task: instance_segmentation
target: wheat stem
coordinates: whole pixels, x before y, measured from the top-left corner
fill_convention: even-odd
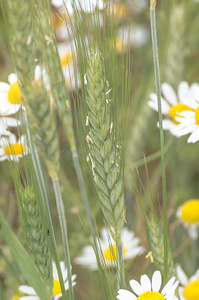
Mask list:
[[[118,271],[118,289],[123,288],[125,288],[125,282],[124,271],[124,267],[123,250],[123,246],[121,240],[121,238],[119,242],[118,240],[116,243],[117,253]]]
[[[69,246],[68,243],[67,228],[65,214],[63,202],[58,178],[55,180],[53,180],[53,186],[56,198],[56,202],[58,211],[59,221],[60,223],[62,236],[64,247],[65,256],[68,273],[69,291],[69,296],[71,300],[75,299],[74,298],[73,288],[72,281],[71,267],[70,260]]]
[[[153,0],[151,1],[150,12],[151,29],[152,43],[153,56],[154,64],[155,80],[156,86],[156,90],[158,101],[159,126],[160,136],[161,161],[162,171],[162,182],[163,204],[163,212],[164,234],[164,280],[165,284],[167,282],[168,272],[168,254],[167,256],[168,250],[167,229],[168,225],[167,224],[167,202],[166,181],[165,159],[164,146],[164,138],[162,120],[161,98],[161,87],[160,76],[159,65],[158,50],[157,39],[156,24],[155,9],[156,5],[156,1]]]
[[[55,237],[50,210],[45,186],[41,168],[38,155],[32,139],[30,133],[29,128],[28,130],[28,134],[33,162],[35,169],[36,174],[38,181],[38,182],[42,196],[43,203],[45,210],[47,222],[47,225],[49,230],[49,234],[53,251],[54,255],[55,262],[57,269],[61,288],[63,300],[67,300],[64,284],[63,278],[61,270],[57,247]]]

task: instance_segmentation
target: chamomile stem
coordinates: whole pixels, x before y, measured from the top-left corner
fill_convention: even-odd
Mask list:
[[[61,194],[59,181],[58,178],[54,180],[52,180],[55,194],[57,207],[60,225],[61,227],[62,239],[63,241],[65,254],[66,264],[68,272],[69,292],[69,294],[70,300],[74,300],[74,296],[72,282],[71,266],[70,261],[70,257],[68,241],[67,228],[65,214],[62,196]]]
[[[56,266],[58,274],[61,289],[62,293],[63,300],[67,300],[64,283],[62,274],[60,266],[60,262],[57,249],[55,237],[50,210],[45,186],[42,172],[39,160],[38,154],[31,136],[28,128],[28,134],[30,145],[31,153],[35,170],[38,182],[42,197],[44,207],[45,211],[45,215],[47,220],[47,224],[49,232],[50,239],[53,251]]]
[[[125,288],[125,283],[124,272],[124,268],[123,251],[123,246],[121,240],[120,238],[120,240],[116,242],[117,254],[118,271],[118,287],[119,289],[124,288]]]
[[[163,203],[163,213],[164,235],[164,280],[165,284],[167,282],[168,264],[168,256],[167,254],[168,250],[167,229],[167,203],[166,182],[166,178],[165,159],[164,142],[164,138],[162,120],[161,98],[161,90],[160,73],[159,68],[158,47],[157,42],[156,21],[155,12],[156,4],[156,0],[151,0],[150,5],[150,17],[151,25],[152,47],[153,53],[154,69],[155,77],[156,89],[158,101],[159,126],[160,138],[161,163],[162,171],[162,181]]]

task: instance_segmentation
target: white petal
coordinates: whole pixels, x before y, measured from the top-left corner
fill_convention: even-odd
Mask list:
[[[123,289],[120,289],[118,292],[117,299],[122,300],[136,300],[137,297],[132,293],[127,290]]]
[[[3,122],[6,126],[6,128],[9,127],[16,127],[20,125],[21,123],[20,121],[14,118],[4,117],[5,118],[0,118],[0,126],[2,126]]]
[[[183,128],[183,127],[195,124],[195,119],[193,118],[186,118],[176,117],[177,119],[175,120],[181,123],[181,125],[179,125],[179,128]]]
[[[164,295],[169,292],[170,289],[174,283],[176,278],[174,277],[172,277],[167,283],[164,287],[161,293],[163,294],[161,295]]]
[[[181,300],[188,300],[184,298],[184,293],[183,295],[184,289],[183,287],[179,287],[178,292]]]
[[[156,111],[158,111],[158,104],[157,95],[155,94],[151,94],[150,97],[151,101],[148,102],[148,105],[153,109]],[[170,109],[170,107],[168,103],[161,97],[161,103],[162,113],[164,114],[168,114],[168,113]]]
[[[10,85],[6,83],[2,82],[0,82],[0,93],[3,92],[3,93],[7,93],[10,87]]]
[[[196,240],[198,237],[198,231],[197,227],[193,225],[194,226],[189,226],[188,228],[188,232],[191,239]]]
[[[66,5],[66,1],[60,0],[51,0],[51,4],[55,6],[55,7],[59,7],[63,5],[63,3],[64,1]]]
[[[198,141],[199,139],[199,128],[197,128],[191,135],[187,141],[189,143],[194,143]]]
[[[54,261],[53,264],[53,279],[55,280],[59,280],[59,278],[56,265]]]
[[[59,294],[55,296],[55,300],[60,299],[58,298],[62,297],[62,293]]]
[[[1,156],[0,159],[0,161],[4,161],[8,158],[5,154],[5,156]]]
[[[189,111],[183,110],[185,111],[183,111],[177,114],[180,116],[184,117],[195,118],[195,112]]]
[[[140,282],[142,287],[144,291],[144,292],[149,291],[151,291],[151,284],[150,280],[146,274],[145,274],[141,276]]]
[[[179,281],[176,281],[173,286],[172,286],[168,292],[165,296],[165,300],[166,299],[172,298],[172,297],[174,294],[177,287],[179,283]]]
[[[16,74],[12,73],[8,76],[8,81],[11,85],[15,83],[17,81],[17,77]]]
[[[139,282],[136,282],[138,281],[131,279],[133,280],[129,280],[131,281],[129,282],[132,289],[137,295],[139,295],[143,293],[144,293],[144,291],[142,287]]]
[[[170,130],[170,128],[174,125],[173,121],[169,120],[170,119],[166,119],[162,121],[164,131],[165,130]],[[158,126],[159,128],[159,125]]]
[[[186,98],[190,98],[189,85],[187,82],[184,81],[180,83],[178,87],[178,97],[180,102],[184,102],[182,101]]]
[[[152,277],[152,290],[158,292],[159,292],[162,282],[162,277],[160,271],[155,271]]]
[[[179,136],[181,136],[185,135],[189,133],[191,133],[197,129],[197,125],[192,125],[188,126],[184,128],[180,129],[179,127]]]
[[[198,109],[197,108],[199,105],[197,102],[198,101],[194,101],[196,100],[189,98],[185,98],[187,99],[184,99],[183,103],[189,107],[194,109]]]
[[[124,260],[131,259],[138,255],[141,255],[145,250],[145,248],[141,246],[131,249],[128,249],[126,253],[124,255]]]
[[[176,94],[172,87],[168,84],[167,83],[163,83],[162,86],[162,91],[163,95],[166,99],[171,105],[176,105],[178,101],[177,100]]]
[[[26,294],[32,295],[36,295],[36,293],[34,289],[32,287],[24,285],[21,285],[21,287],[20,285],[18,289],[20,289],[18,290]]]
[[[199,279],[199,268],[194,275],[189,278],[189,281],[193,281],[194,280]]]

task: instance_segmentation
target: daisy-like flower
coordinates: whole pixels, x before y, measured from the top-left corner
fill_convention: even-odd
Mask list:
[[[23,135],[17,140],[16,136],[13,134],[11,134],[7,137],[1,137],[0,140],[0,161],[7,160],[5,159],[16,161],[20,160],[18,159],[29,152],[28,151],[26,136],[24,135]]]
[[[181,205],[177,210],[176,216],[181,219],[181,220],[186,228],[187,228],[189,235],[192,239],[197,239],[198,235],[199,219],[199,199],[190,199]]]
[[[13,73],[9,75],[8,79],[9,85],[8,83],[0,82],[0,115],[4,115],[4,116],[16,113],[20,108],[22,104],[21,99],[22,97],[17,80],[17,76]]]
[[[181,114],[184,111],[194,112],[195,109],[188,104],[192,102],[191,99],[195,99],[198,92],[198,84],[194,82],[191,86],[186,82],[184,81],[179,84],[178,89],[178,96],[173,89],[169,84],[165,83],[162,84],[162,93],[164,97],[161,98],[162,110],[162,114],[166,115],[168,118],[163,121],[163,130],[169,130],[174,136],[179,137],[179,128],[178,126],[180,121],[185,116]],[[150,96],[150,100],[148,103],[149,106],[156,111],[158,111],[157,95],[153,93]]]
[[[177,266],[177,270],[176,268],[177,273],[177,277],[179,281],[182,286],[179,287],[179,292],[180,300],[198,300],[199,298],[199,269],[197,270],[195,274],[188,279],[188,278],[180,266]]]
[[[111,236],[109,231],[107,231],[104,227],[101,232],[102,239],[101,237],[99,240],[99,249],[101,249],[103,255],[102,259],[102,263],[105,262],[107,267],[110,266],[115,266],[116,264],[117,256],[116,245]],[[127,260],[132,259],[136,256],[142,254],[144,250],[144,247],[140,246],[139,245],[139,238],[135,236],[134,232],[130,231],[126,228],[125,227],[122,231],[121,238],[123,246],[123,256],[124,260]],[[82,255],[76,258],[75,261],[76,263],[88,268],[91,270],[96,270],[97,268],[97,262],[96,258],[95,253],[92,246],[86,246],[83,250],[83,251]]]
[[[160,291],[162,283],[162,279],[161,274],[159,271],[154,271],[151,282],[149,278],[146,274],[141,276],[140,281],[140,283],[133,279],[129,282],[132,289],[134,293],[124,289],[120,289],[118,292],[117,299],[122,300],[170,300],[179,299],[174,295],[177,287],[179,283],[179,281],[175,281],[176,277],[172,277],[163,288],[160,293]]]
[[[187,141],[189,143],[194,143],[198,141],[199,139],[199,86],[195,88],[195,93],[194,97],[190,99],[186,99],[185,102],[188,107],[189,108],[177,114],[179,115],[174,119],[181,124],[177,127],[179,137],[190,133],[190,135]]]
[[[32,287],[24,285],[23,285],[19,287],[19,291],[20,291],[26,295],[28,296],[26,296],[20,297],[19,300],[40,300],[35,291]],[[55,298],[54,299],[56,300],[62,297],[61,288],[58,275],[57,269],[55,264],[53,261],[53,276],[54,282],[53,293]],[[67,267],[66,269],[65,264],[62,260],[60,263],[60,265],[62,274],[66,292],[69,288],[68,279],[67,281],[68,276]],[[72,275],[72,284],[73,286],[77,283],[75,281],[76,275]]]

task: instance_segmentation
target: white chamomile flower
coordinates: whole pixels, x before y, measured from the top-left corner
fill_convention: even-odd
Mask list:
[[[179,136],[182,136],[190,133],[190,135],[187,141],[189,143],[194,143],[198,141],[199,139],[199,87],[198,87],[194,90],[196,90],[195,97],[191,99],[186,99],[186,103],[189,108],[183,111],[176,116],[176,121],[178,121],[180,125],[178,127],[178,132]]]
[[[7,116],[5,115],[10,115],[15,113],[21,108],[22,104],[21,100],[22,96],[19,88],[17,80],[17,76],[13,73],[11,74],[10,74],[8,78],[9,84],[8,83],[0,82],[0,115]]]
[[[124,260],[128,260],[132,259],[136,256],[142,254],[144,250],[144,247],[138,245],[140,241],[139,238],[135,236],[134,232],[130,231],[126,228],[122,229],[121,237],[123,248],[123,256]],[[114,266],[116,265],[117,255],[116,246],[110,234],[111,233],[104,228],[103,228],[101,232],[102,239],[101,237],[99,240],[99,250],[100,248],[103,254],[102,263],[105,262],[106,266]],[[88,268],[91,270],[96,270],[97,268],[97,262],[96,258],[95,253],[92,246],[86,246],[83,250],[83,251],[82,255],[76,258],[75,261],[76,263]]]
[[[190,237],[193,239],[197,239],[198,235],[199,219],[199,199],[190,199],[184,203],[177,209],[177,213],[176,214],[178,218],[180,218],[184,225],[187,229]]]
[[[134,293],[124,289],[120,289],[118,292],[117,299],[122,300],[171,300],[178,299],[175,295],[175,291],[178,285],[179,281],[175,281],[176,277],[172,277],[163,288],[160,293],[160,291],[162,283],[162,279],[161,274],[159,271],[154,271],[151,282],[149,278],[146,274],[141,276],[140,280],[140,284],[138,281],[132,279],[129,283]]]
[[[23,135],[17,140],[15,134],[10,134],[9,136],[5,137],[1,136],[0,141],[0,161],[7,160],[5,159],[16,161],[20,160],[18,159],[29,152],[28,151],[26,136],[24,135]]]
[[[18,299],[21,300],[40,300],[35,291],[32,287],[24,285],[23,285],[19,287],[19,291],[20,291],[26,295],[28,296],[23,296]],[[57,269],[55,264],[53,261],[53,273],[54,285],[53,289],[54,299],[56,300],[62,297],[61,289],[58,274]],[[66,292],[69,288],[68,281],[68,274],[66,266],[65,268],[65,264],[62,260],[60,263],[60,265],[62,274],[65,288]],[[72,275],[72,284],[73,286],[77,283],[75,281],[76,275]]]
[[[169,130],[174,136],[179,137],[179,130],[178,126],[180,121],[179,122],[179,113],[183,111],[187,111],[194,112],[194,109],[187,103],[191,102],[191,99],[195,99],[196,96],[198,92],[198,84],[194,82],[191,86],[186,82],[184,81],[179,84],[178,89],[178,96],[173,89],[169,84],[165,83],[162,84],[162,93],[164,97],[161,98],[162,110],[162,114],[166,115],[168,118],[164,120],[163,121],[163,129],[165,130]],[[157,95],[153,93],[153,94],[150,95],[150,100],[148,103],[149,106],[156,111],[158,111],[158,108]],[[175,117],[178,117],[178,119]],[[183,115],[181,118],[182,119]]]
[[[182,286],[179,287],[179,292],[180,300],[198,300],[199,298],[199,268],[193,276],[188,279],[188,278],[180,266],[177,266],[177,270],[176,268],[177,273],[177,277],[179,281]]]

